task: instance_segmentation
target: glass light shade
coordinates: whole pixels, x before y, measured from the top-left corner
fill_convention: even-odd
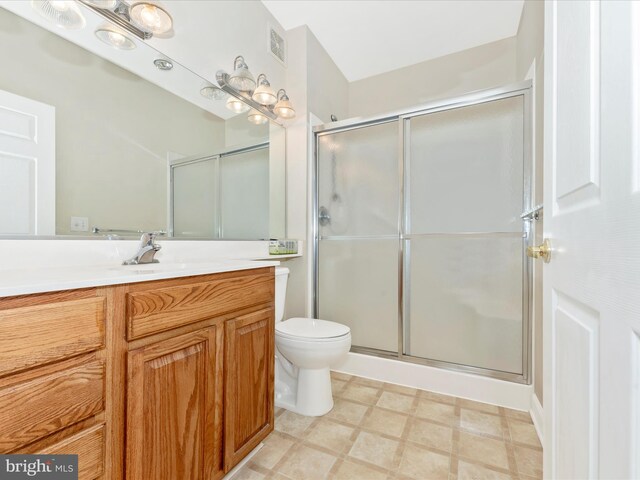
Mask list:
[[[203,87],[200,91],[200,93],[203,97],[214,100],[220,100],[226,97],[227,93],[215,86],[210,85]]]
[[[80,10],[74,1],[68,0],[32,0],[31,5],[41,16],[54,23],[58,26],[65,29],[77,29],[84,28],[86,21]]]
[[[234,72],[229,77],[228,82],[230,86],[239,91],[250,93],[256,88],[256,82],[242,56],[237,56],[234,61]]]
[[[236,113],[243,113],[248,111],[250,107],[243,102],[239,99],[230,95],[226,102],[226,107],[230,110]]]
[[[262,83],[255,90],[252,95],[252,99],[257,102],[263,105],[274,105],[277,101],[277,97],[275,92],[271,86],[267,82],[266,84]]]
[[[290,119],[295,117],[295,111],[291,103],[286,96],[278,101],[274,108],[274,113],[280,117],[284,119]]]
[[[124,50],[132,50],[136,48],[136,45],[134,41],[122,33],[109,29],[99,29],[95,31],[96,37],[105,43],[117,49]]]
[[[252,123],[258,125],[260,125],[264,124],[268,122],[268,118],[264,115],[258,111],[254,109],[252,109],[248,115],[248,120]]]
[[[157,35],[165,33],[171,30],[173,23],[172,19],[166,10],[152,3],[146,2],[139,2],[131,5],[129,12],[132,21],[135,25],[144,30]]]

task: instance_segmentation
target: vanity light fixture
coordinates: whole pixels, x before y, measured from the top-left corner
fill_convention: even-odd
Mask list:
[[[276,93],[268,81],[265,74],[260,74],[257,80],[258,86],[254,91],[252,95],[252,99],[262,105],[274,105],[277,101],[277,97]]]
[[[117,49],[124,50],[132,50],[136,48],[135,42],[124,34],[113,29],[109,28],[100,28],[95,31],[96,37],[105,43]]]
[[[234,61],[234,72],[229,76],[228,81],[229,85],[240,92],[251,94],[256,87],[256,82],[242,56],[237,56]]]
[[[168,71],[172,69],[174,64],[170,61],[166,59],[160,59],[160,58],[153,61],[154,65],[160,70],[164,71]]]
[[[155,35],[161,35],[170,31],[173,26],[172,18],[166,10],[156,4],[149,2],[138,2],[132,4],[129,9],[129,15],[132,22],[139,28]]]
[[[86,21],[80,10],[75,2],[71,0],[32,0],[31,5],[41,16],[54,23],[58,26],[65,29],[77,29],[84,28]]]
[[[256,124],[264,124],[270,119],[274,120],[280,119],[290,119],[295,117],[295,111],[284,89],[279,90],[277,95],[269,84],[265,74],[259,74],[258,79],[258,85],[255,89],[255,82],[242,56],[237,56],[234,61],[234,71],[231,75],[220,69],[216,74],[216,78],[219,88],[229,95],[225,106],[237,114],[251,110],[248,116],[249,121]]]
[[[86,4],[91,5],[97,8],[106,9],[114,9],[118,4],[118,0],[84,0],[85,5]]]
[[[224,91],[217,87],[212,85],[208,85],[200,89],[200,93],[203,97],[214,100],[220,100],[224,99],[227,95]]]
[[[284,119],[291,119],[295,117],[295,111],[284,89],[280,89],[278,92],[278,101],[274,107],[274,113],[280,117]]]
[[[234,96],[230,95],[226,102],[226,107],[235,113],[242,113],[246,112],[251,108],[247,104]]]
[[[268,122],[269,119],[263,114],[257,110],[252,108],[248,115],[248,121],[256,125],[262,125]]]

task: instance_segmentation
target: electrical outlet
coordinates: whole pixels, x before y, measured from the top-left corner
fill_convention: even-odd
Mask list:
[[[70,226],[70,231],[87,232],[88,230],[88,217],[71,217]]]

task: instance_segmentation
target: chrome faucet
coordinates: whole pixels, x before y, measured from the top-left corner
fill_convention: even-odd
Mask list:
[[[153,257],[162,247],[154,242],[158,235],[164,235],[166,232],[148,232],[142,234],[140,247],[138,252],[134,256],[129,259],[124,261],[122,265],[134,265],[155,263],[159,263],[159,261]]]

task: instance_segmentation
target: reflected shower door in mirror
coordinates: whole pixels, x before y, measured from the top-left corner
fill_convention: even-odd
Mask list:
[[[171,219],[184,223],[173,229],[176,237],[255,240],[273,237],[285,237],[285,128],[275,123],[256,125],[248,121],[246,113],[236,114],[225,107],[226,93],[219,101],[199,93],[209,82],[172,60],[173,68],[166,72],[154,67],[154,59],[165,58],[146,43],[133,38],[136,48],[125,52],[102,43],[92,32],[105,21],[79,3],[88,24],[84,30],[62,30],[38,17],[28,2],[9,2],[0,7],[0,37],[5,75],[0,78],[0,235],[122,236],[139,236],[136,231],[171,231]],[[179,185],[178,218],[172,212],[170,173],[177,159],[211,158],[223,154],[214,176],[206,163],[177,175]],[[236,161],[224,153],[258,146],[262,146],[260,159],[235,157]],[[191,225],[188,216],[197,214],[200,223]],[[208,217],[209,209],[217,214]]]

